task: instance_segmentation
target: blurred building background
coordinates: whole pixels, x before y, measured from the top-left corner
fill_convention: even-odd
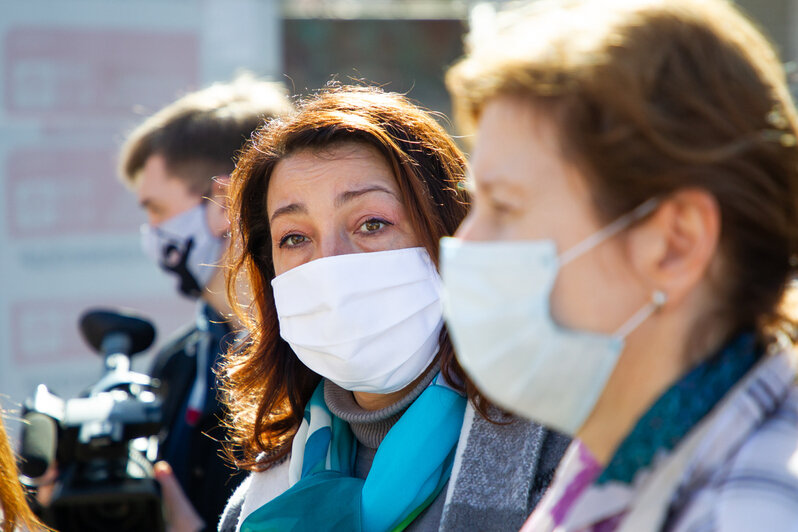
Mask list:
[[[318,88],[331,79],[375,83],[407,94],[428,108],[448,113],[449,105],[442,79],[444,69],[460,55],[473,0],[285,0],[0,0],[0,313],[0,408],[14,410],[40,381],[67,398],[74,395],[100,377],[101,364],[77,334],[77,320],[85,309],[96,306],[121,306],[135,309],[155,319],[161,341],[192,317],[193,304],[175,296],[170,282],[140,253],[138,227],[144,220],[133,199],[116,178],[116,153],[125,133],[144,117],[184,92],[230,78],[241,69],[285,82],[292,93],[299,94]],[[740,0],[741,6],[757,19],[777,43],[785,60],[798,59],[798,0]],[[134,365],[140,370],[149,365],[146,355]]]

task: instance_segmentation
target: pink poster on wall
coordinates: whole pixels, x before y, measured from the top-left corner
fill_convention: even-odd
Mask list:
[[[117,153],[126,131],[177,96],[200,85],[200,39],[197,30],[188,30],[179,22],[172,30],[161,21],[158,28],[126,24],[115,27],[109,10],[109,23],[102,24],[102,12],[94,12],[94,27],[71,26],[55,20],[0,24],[0,66],[2,89],[0,121],[0,205],[3,284],[0,294],[0,392],[11,398],[11,408],[29,394],[40,381],[68,396],[92,383],[103,365],[79,336],[78,319],[86,309],[99,306],[131,308],[153,319],[160,341],[193,317],[193,304],[176,295],[170,282],[140,253],[138,236],[143,217],[134,197],[116,177]]]
[[[35,116],[46,120],[84,116],[92,118],[129,115],[135,105],[152,110],[174,98],[176,92],[195,86],[199,78],[198,38],[195,33],[178,31],[73,29],[29,26],[13,28],[5,34],[4,84],[5,106],[11,116]]]

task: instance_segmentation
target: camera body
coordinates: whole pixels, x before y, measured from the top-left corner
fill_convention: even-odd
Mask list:
[[[27,402],[22,416],[29,422],[23,427],[21,448],[23,481],[32,484],[54,464],[58,466],[58,476],[51,500],[44,510],[44,518],[47,524],[62,532],[81,531],[105,531],[124,532],[164,530],[159,488],[153,476],[152,461],[157,457],[157,435],[161,427],[161,406],[156,394],[157,384],[147,375],[130,371],[130,356],[151,346],[156,333],[148,320],[126,313],[96,309],[83,315],[79,324],[84,338],[105,359],[104,375],[80,397],[65,400],[51,393],[44,384],[39,385],[32,399]]]

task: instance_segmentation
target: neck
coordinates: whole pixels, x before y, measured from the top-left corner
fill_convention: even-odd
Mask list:
[[[641,417],[666,390],[683,376],[695,364],[691,363],[703,356],[690,356],[686,348],[690,329],[686,320],[680,320],[673,312],[668,315],[661,315],[642,326],[627,338],[626,346],[594,409],[576,436],[602,465],[606,465],[611,459],[619,446]],[[678,337],[683,341],[672,341]]]
[[[365,410],[373,411],[384,409],[397,403],[415,388],[426,377],[429,372],[431,367],[437,363],[437,358],[420,376],[407,386],[398,391],[385,394],[366,392],[353,392],[353,395],[358,405]]]
[[[239,329],[244,326],[236,316],[228,300],[226,293],[226,284],[222,268],[219,268],[217,272],[212,276],[203,292],[202,299],[207,303],[218,313],[228,319],[230,324],[233,329]],[[237,297],[239,301],[245,301],[243,292],[238,290]]]

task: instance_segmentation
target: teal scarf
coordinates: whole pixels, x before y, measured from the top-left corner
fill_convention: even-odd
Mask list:
[[[466,398],[441,383],[439,374],[431,385],[419,396],[390,430],[378,448],[366,480],[353,477],[357,443],[347,423],[331,414],[324,401],[323,382],[318,385],[305,410],[303,421],[295,437],[289,469],[289,489],[248,516],[241,525],[241,532],[313,531],[338,530],[376,532],[403,530],[426,508],[433,502],[449,479],[466,405]]]
[[[742,333],[727,344],[714,356],[697,366],[666,391],[642,417],[622,443],[596,483],[600,485],[612,481],[631,484],[637,472],[650,466],[658,453],[671,452],[687,434],[755,364],[763,352],[753,333]]]

